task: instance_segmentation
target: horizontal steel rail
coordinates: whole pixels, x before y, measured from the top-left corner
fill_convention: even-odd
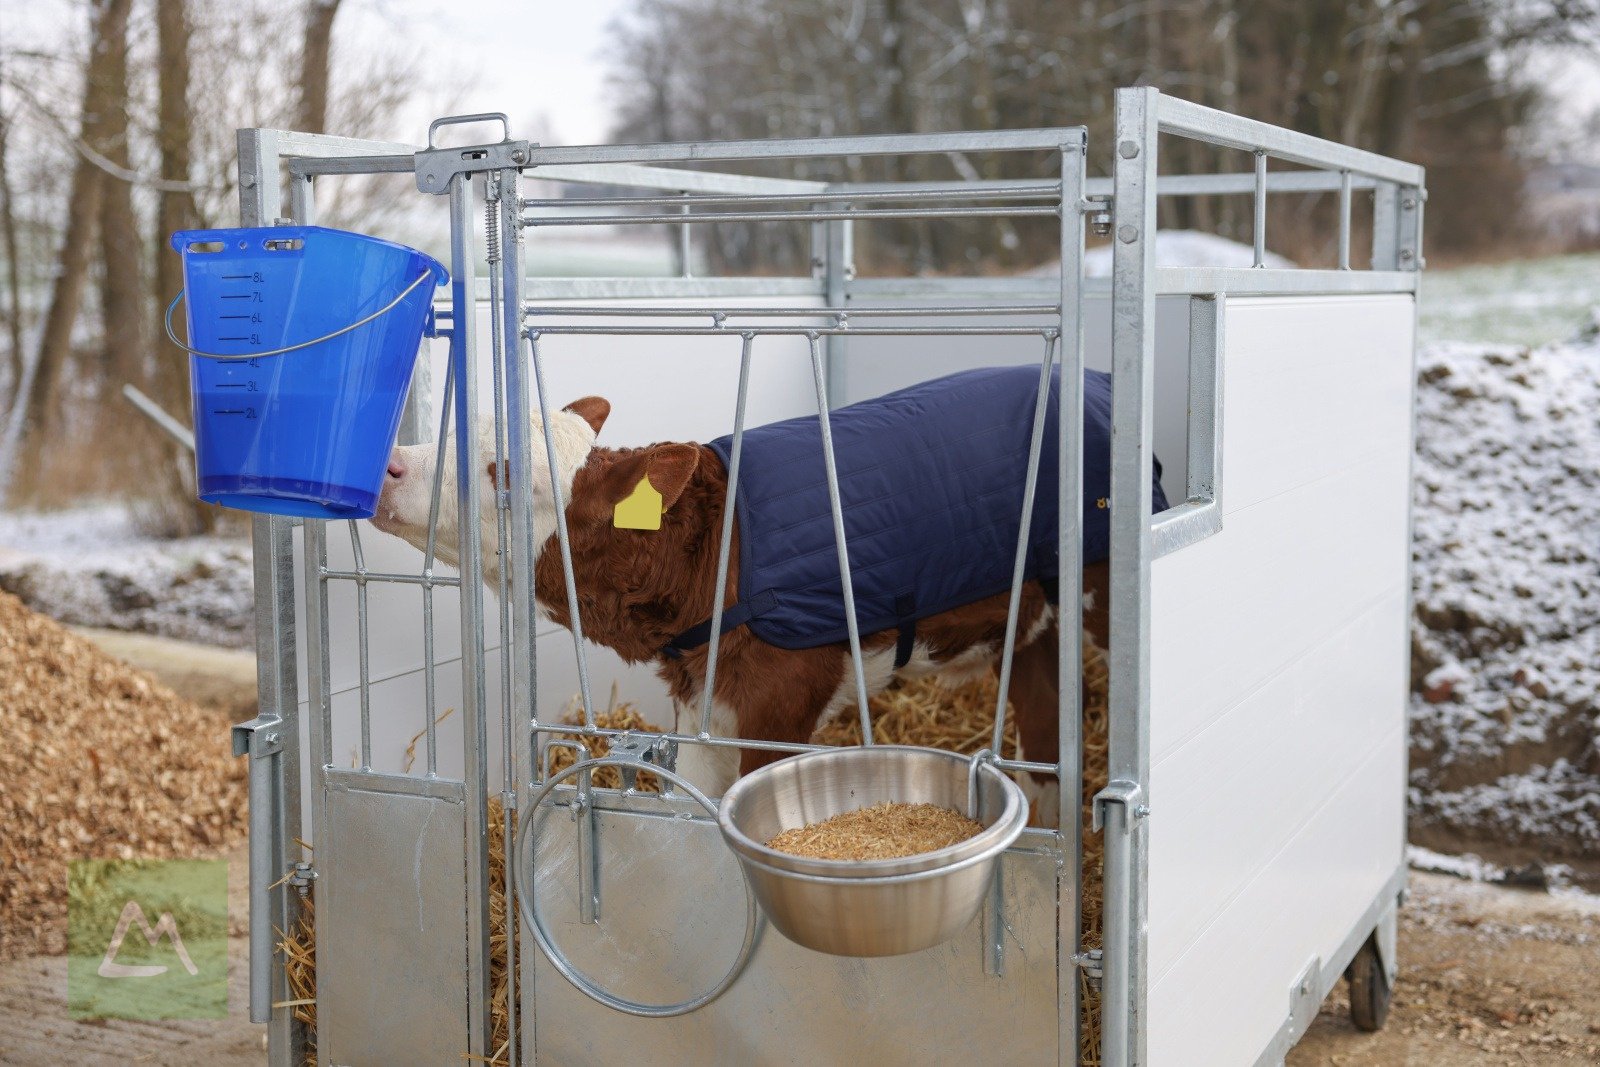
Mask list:
[[[361,583],[381,583],[418,585],[426,587],[460,587],[460,578],[447,576],[417,575],[388,572],[376,572],[361,570],[352,571],[331,569],[324,567],[319,570],[320,577],[329,580],[346,580]]]
[[[849,185],[836,186],[828,191],[805,193],[733,195],[697,195],[670,197],[615,197],[523,199],[523,209],[563,209],[609,207],[664,207],[687,208],[706,206],[753,206],[802,205],[823,203],[944,201],[965,199],[988,200],[1059,200],[1060,184],[1032,183],[1006,188],[995,188],[992,182],[956,182],[924,186],[907,183],[901,188],[862,189]]]
[[[713,735],[704,737],[675,731],[659,732],[650,731],[647,735],[651,741],[665,740],[683,744],[691,744],[714,748],[734,748],[795,754],[808,752],[837,750],[838,746],[791,742],[764,741]],[[639,732],[598,726],[591,727],[580,724],[558,724],[534,723],[533,732],[578,736],[616,738]],[[994,759],[993,764],[1003,770],[1043,774],[1059,775],[1057,764],[1003,759]]]
[[[1065,144],[1082,144],[1086,136],[1085,127],[1068,127],[925,134],[900,134],[833,137],[682,142],[678,143],[537,147],[531,149],[529,165],[724,161],[880,155],[930,155],[954,152],[1056,150]]]
[[[946,219],[968,217],[1058,217],[1059,208],[1051,206],[1014,205],[989,207],[905,208],[864,209],[848,211],[775,211],[763,212],[681,213],[652,215],[524,216],[523,225],[533,227],[609,225],[674,225],[720,223],[852,221],[875,219]]]
[[[1423,185],[1424,168],[1321,138],[1235,115],[1158,93],[1155,98],[1156,121],[1159,133],[1182,136],[1212,144],[1251,152],[1262,151],[1275,158],[1327,170],[1346,170],[1378,180],[1410,186]]]
[[[534,165],[524,168],[523,174],[531,179],[587,184],[714,194],[774,194],[824,191],[830,186],[820,181],[759,176],[746,174],[614,163],[594,164],[571,163],[567,164]]]
[[[942,336],[946,335],[1003,336],[1011,335],[1044,336],[1054,331],[1056,327],[956,325],[937,327],[888,326],[883,327],[757,326],[744,325],[716,327],[664,326],[655,327],[633,326],[611,326],[541,325],[528,328],[531,335],[675,336],[735,336],[747,334],[754,336],[865,336],[882,335],[905,336]]]
[[[1049,304],[940,306],[936,307],[885,306],[803,307],[700,308],[690,307],[599,307],[587,305],[534,305],[526,306],[525,315],[552,315],[608,317],[709,317],[720,319],[759,317],[841,317],[848,318],[878,316],[999,316],[1057,314],[1058,306]]]

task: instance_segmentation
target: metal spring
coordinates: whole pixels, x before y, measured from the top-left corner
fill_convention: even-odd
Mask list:
[[[497,264],[500,259],[500,241],[499,200],[497,182],[496,187],[490,190],[485,202],[485,225],[487,260],[488,264]]]

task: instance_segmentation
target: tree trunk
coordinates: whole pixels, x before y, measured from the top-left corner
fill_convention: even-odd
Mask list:
[[[14,399],[20,394],[25,362],[23,354],[23,323],[24,311],[21,295],[21,260],[18,244],[14,201],[7,166],[6,149],[10,128],[8,115],[0,114],[0,240],[3,244],[8,293],[7,321],[8,325],[10,384]],[[9,405],[0,406],[0,416],[4,416]]]
[[[342,0],[310,0],[301,57],[300,94],[300,107],[297,124],[301,132],[324,133],[326,127],[332,26]]]
[[[71,352],[72,334],[88,279],[95,236],[107,175],[86,157],[80,156],[71,179],[66,208],[67,223],[58,259],[56,275],[31,382],[25,397],[21,398],[22,439],[14,461],[19,467],[36,468],[42,461],[42,442],[49,424],[60,414],[55,409],[64,367]],[[123,51],[131,0],[91,0],[91,43],[86,68],[79,137],[87,147],[102,151],[104,121],[111,108],[121,104],[110,96],[106,74],[108,59]]]
[[[143,242],[133,208],[131,183],[109,175],[102,178],[100,225],[102,324],[101,382],[102,417],[114,425],[120,422],[120,412],[106,404],[119,404],[118,394],[123,383],[143,384],[149,354],[148,307],[144,285]],[[100,151],[111,165],[127,173],[132,170],[129,136],[128,52],[126,32],[104,38],[102,88],[108,104],[101,114]]]
[[[190,180],[192,114],[188,97],[190,76],[190,26],[187,0],[157,0],[158,62],[158,95],[160,174],[165,181],[186,182]],[[169,303],[183,286],[181,259],[168,244],[171,233],[198,225],[198,213],[192,191],[165,189],[159,195],[154,243],[155,283],[152,320],[159,328]],[[191,408],[189,359],[157,333],[155,355],[146,392],[170,413],[184,422]],[[168,495],[174,503],[168,510],[173,532],[198,532],[212,526],[214,509],[196,499],[192,463],[183,447],[170,444],[163,453],[171,462]],[[182,314],[173,317],[176,336],[188,340]]]

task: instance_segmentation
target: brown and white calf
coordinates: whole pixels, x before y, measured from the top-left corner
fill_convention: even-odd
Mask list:
[[[715,451],[696,443],[662,443],[631,449],[600,448],[594,443],[611,410],[607,400],[588,396],[555,413],[551,427],[564,497],[583,630],[586,638],[611,649],[629,663],[653,663],[676,703],[680,731],[697,732],[709,651],[704,645],[670,658],[661,653],[671,640],[711,616],[728,473]],[[738,626],[722,636],[713,703],[713,733],[747,739],[805,743],[833,715],[855,711],[854,676],[846,643],[790,651],[764,642]],[[988,669],[998,660],[1005,633],[1008,597],[1002,593],[918,621],[913,655],[896,670],[897,630],[861,635],[869,696],[895,679],[938,675],[955,682]],[[1022,591],[1011,691],[1024,757],[1052,763],[1058,738],[1057,635],[1055,612],[1039,583],[1029,582]],[[436,447],[421,445],[395,448],[373,524],[420,548],[425,545]],[[542,425],[534,418],[534,478],[535,594],[542,611],[564,627],[570,623]],[[711,795],[720,795],[735,777],[781,757],[781,753],[689,745],[680,750],[681,770]],[[484,577],[492,590],[499,585],[493,427],[481,425]],[[660,530],[618,529],[613,509],[645,479],[661,494],[664,511]],[[455,566],[458,524],[453,444],[447,444],[436,546],[440,561]],[[1105,566],[1097,563],[1084,574],[1087,633],[1104,639]],[[729,606],[736,596],[740,554],[736,521],[726,590]],[[1053,809],[1054,782],[1034,793],[1041,816]]]

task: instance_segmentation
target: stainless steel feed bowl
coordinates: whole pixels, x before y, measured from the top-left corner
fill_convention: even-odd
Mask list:
[[[978,767],[978,820],[986,828],[972,838],[945,849],[897,859],[861,862],[804,858],[767,848],[766,842],[782,831],[813,824],[835,815],[886,802],[928,803],[967,813],[970,758],[937,750],[904,746],[874,746],[808,753],[779,761],[740,779],[723,797],[718,819],[723,835],[744,868],[758,900],[773,925],[798,944],[826,953],[862,957],[894,955],[922,950],[950,939],[970,923],[983,903],[1001,853],[1018,837],[1027,822],[1028,804],[1018,785],[989,763]]]

